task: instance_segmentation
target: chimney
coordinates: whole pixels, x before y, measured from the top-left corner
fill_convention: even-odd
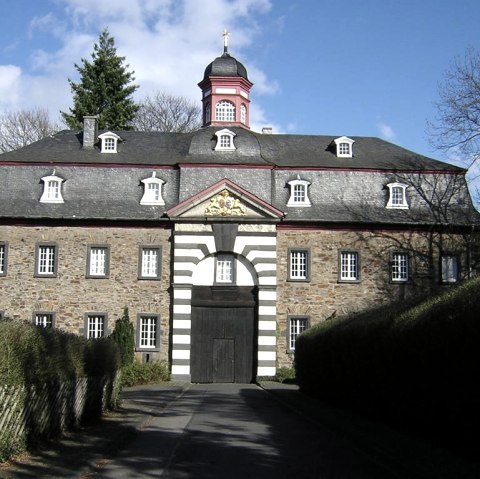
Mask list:
[[[93,149],[95,144],[97,140],[98,132],[98,116],[84,116],[83,121],[84,126],[83,135],[83,143],[82,147],[85,149]]]
[[[271,127],[263,127],[262,130],[262,134],[272,134],[273,132],[273,128]]]

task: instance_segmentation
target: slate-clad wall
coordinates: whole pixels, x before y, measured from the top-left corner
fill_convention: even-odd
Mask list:
[[[161,340],[160,351],[155,357],[168,359],[170,300],[169,292],[170,282],[170,229],[132,227],[42,226],[2,226],[0,228],[0,241],[8,241],[8,274],[0,279],[0,310],[4,311],[5,316],[21,320],[31,321],[33,311],[50,311],[55,313],[56,327],[74,333],[84,334],[84,316],[86,312],[100,312],[108,314],[108,327],[111,332],[116,320],[121,317],[125,306],[129,308],[130,319],[136,324],[137,313],[160,314]],[[58,275],[53,278],[34,278],[35,247],[38,241],[52,242],[58,245]],[[160,280],[138,280],[139,245],[158,245],[162,247],[162,268]],[[86,278],[87,246],[93,244],[110,245],[110,278]]]

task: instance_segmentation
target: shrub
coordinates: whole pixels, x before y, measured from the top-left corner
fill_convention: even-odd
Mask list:
[[[168,381],[170,378],[170,374],[168,364],[166,361],[155,361],[157,362],[141,363],[135,362],[122,368],[121,383],[123,387],[129,387],[137,385],[145,384]]]
[[[134,361],[135,338],[133,325],[129,317],[129,312],[127,307],[125,307],[122,318],[116,321],[115,328],[111,335],[111,336],[118,346],[120,351],[120,358],[122,367],[133,363]]]

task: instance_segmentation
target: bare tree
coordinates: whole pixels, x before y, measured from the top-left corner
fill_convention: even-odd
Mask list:
[[[471,47],[466,52],[463,58],[456,58],[451,68],[446,72],[444,80],[439,86],[439,100],[436,104],[437,115],[434,123],[429,124],[432,135],[432,142],[435,147],[444,150],[450,150],[463,156],[466,163],[470,166],[478,160],[480,155],[480,54]]]
[[[18,149],[29,144],[46,137],[60,130],[60,125],[52,121],[49,116],[48,110],[44,108],[35,107],[30,109],[25,109],[6,111],[0,114],[0,153],[4,153],[9,151]]]
[[[139,109],[133,121],[134,130],[143,131],[178,132],[183,133],[194,131],[201,127],[201,107],[195,102],[191,101],[184,97],[176,96],[161,92],[157,92],[154,96],[148,96],[139,103]]]

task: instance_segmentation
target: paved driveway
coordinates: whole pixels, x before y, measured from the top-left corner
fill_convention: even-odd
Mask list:
[[[83,432],[68,436],[55,447],[42,450],[36,455],[21,460],[12,467],[0,469],[0,477],[12,479],[34,478],[121,479],[148,478],[249,479],[253,478],[386,479],[469,479],[480,478],[479,468],[458,458],[347,412],[333,408],[301,394],[294,386],[266,383],[262,388],[255,385],[196,385],[167,383],[162,385],[132,388],[125,391],[122,411],[108,417],[98,425]]]
[[[116,460],[107,464],[99,477],[116,479],[161,477],[174,478],[263,478],[348,478],[383,479],[397,476],[362,453],[328,430],[320,430],[315,424],[285,408],[259,387],[254,385],[194,385],[162,415],[155,418]]]

